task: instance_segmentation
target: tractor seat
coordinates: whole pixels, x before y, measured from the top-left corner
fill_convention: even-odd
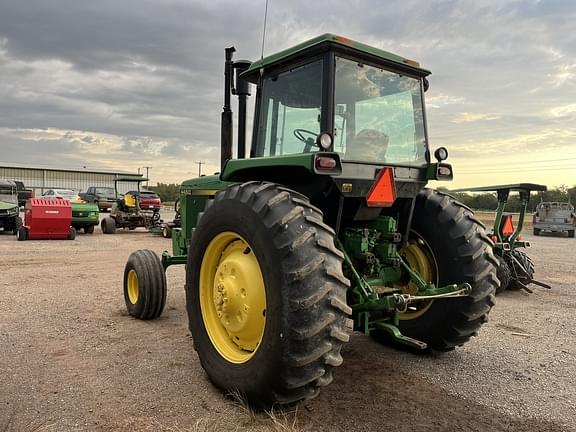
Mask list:
[[[347,146],[344,158],[351,160],[358,160],[379,161],[384,160],[389,141],[389,136],[380,131],[373,129],[363,129],[357,133],[351,142]]]
[[[129,208],[127,207],[123,198],[116,200],[118,208],[122,211],[126,212],[129,211]]]

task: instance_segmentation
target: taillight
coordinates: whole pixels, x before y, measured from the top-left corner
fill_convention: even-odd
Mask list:
[[[334,169],[335,168],[337,164],[335,160],[332,158],[319,156],[321,157],[317,157],[315,162],[315,166],[317,170],[326,170],[330,171]]]
[[[335,176],[342,174],[342,165],[338,153],[320,152],[315,154],[313,164],[314,172],[317,174],[321,174]]]
[[[385,167],[380,172],[376,180],[367,195],[367,205],[370,207],[388,207],[392,205],[396,198],[394,175],[393,167]]]

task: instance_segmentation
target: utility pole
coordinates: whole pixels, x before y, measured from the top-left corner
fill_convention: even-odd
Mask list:
[[[198,164],[198,177],[202,176],[201,175],[201,166],[206,163],[202,161],[197,161],[194,163]]]
[[[146,179],[147,177],[146,187],[148,187],[149,177],[149,169],[152,169],[152,166],[143,166],[145,167],[142,167],[146,169]]]

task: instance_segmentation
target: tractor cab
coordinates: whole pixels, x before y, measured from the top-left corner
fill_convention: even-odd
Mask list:
[[[336,35],[326,34],[252,63],[243,60],[232,62],[233,47],[226,50],[226,96],[222,127],[222,169],[220,180],[231,182],[254,180],[269,181],[285,184],[309,197],[314,204],[334,215],[338,213],[334,203],[344,196],[343,211],[347,220],[372,219],[380,214],[383,207],[407,207],[416,194],[430,180],[452,180],[452,166],[441,162],[447,157],[447,150],[441,147],[435,154],[438,163],[431,163],[427,136],[424,93],[428,86],[427,76],[431,73],[416,62]],[[379,175],[388,168],[391,172],[393,200],[386,206],[377,205],[378,209],[366,210],[366,201],[371,190],[377,186]],[[251,93],[250,84],[255,85],[255,109],[249,159],[245,159],[246,97]],[[238,159],[232,159],[232,127],[229,100],[230,93],[239,96]],[[327,222],[338,229],[336,218],[329,216]],[[390,213],[398,213],[399,209],[393,208]]]
[[[428,162],[425,118],[423,106],[423,95],[426,84],[425,78],[430,72],[419,67],[416,62],[337,36],[327,34],[252,64],[241,77],[257,85],[257,106],[251,153],[251,157],[261,157],[324,151],[337,153],[343,161],[374,164],[388,163],[420,167]]]

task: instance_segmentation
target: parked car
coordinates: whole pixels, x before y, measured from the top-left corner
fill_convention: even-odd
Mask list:
[[[16,182],[0,180],[0,231],[5,232],[9,232],[16,234],[17,229],[22,225],[22,221],[19,215],[19,207]]]
[[[73,203],[78,203],[85,202],[81,198],[78,193],[71,189],[49,189],[44,191],[42,195],[43,198],[62,198],[67,200]]]
[[[86,203],[74,190],[68,189],[49,189],[43,193],[42,197],[47,198],[53,198],[64,199],[71,202],[72,210],[72,225],[77,231],[83,229],[85,233],[92,234],[94,231],[94,227],[99,224],[99,210],[98,205],[91,203]]]
[[[543,231],[551,232],[567,232],[568,237],[575,237],[576,221],[576,216],[574,206],[568,202],[542,202],[537,205],[536,210],[533,216],[533,235],[540,235]]]
[[[80,192],[79,196],[88,203],[94,203],[98,205],[100,211],[105,211],[109,210],[116,201],[117,198],[113,187],[102,187],[90,186],[85,193]]]
[[[161,200],[159,196],[155,192],[142,190],[143,191],[129,191],[128,193],[138,199],[140,208],[143,210],[149,210],[160,211],[161,207]]]

